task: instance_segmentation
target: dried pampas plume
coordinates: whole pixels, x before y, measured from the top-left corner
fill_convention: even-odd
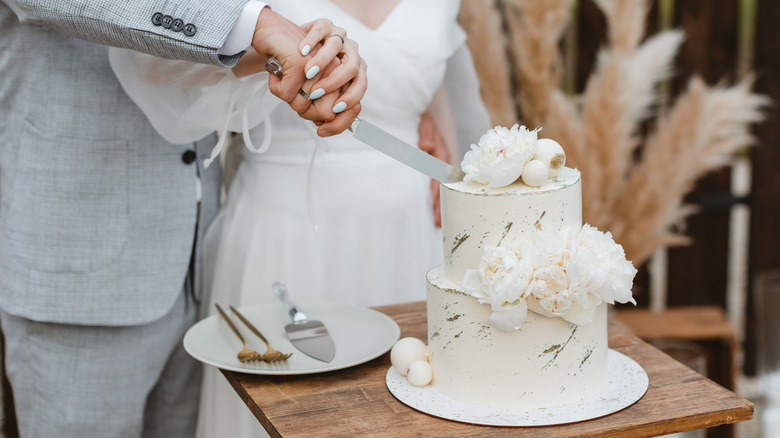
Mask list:
[[[459,19],[461,25],[468,36],[467,42],[476,66],[485,66],[476,70],[481,84],[481,95],[492,120],[495,125],[510,126],[516,122],[514,103],[506,97],[512,95],[509,61],[506,56],[507,45],[506,34],[502,31],[501,18],[498,11],[493,5],[494,0],[470,0],[462,3]]]
[[[728,162],[735,151],[750,143],[749,127],[762,119],[760,111],[768,103],[767,99],[751,92],[752,79],[748,79],[734,86],[708,86],[700,79],[692,78],[687,89],[661,117],[650,119],[660,100],[659,84],[670,76],[673,59],[684,37],[681,31],[665,31],[643,41],[648,4],[646,0],[594,0],[605,16],[608,28],[607,44],[598,52],[595,68],[588,79],[581,95],[566,95],[561,88],[561,58],[560,43],[571,15],[573,0],[494,0],[494,8],[501,10],[510,39],[509,43],[516,93],[503,98],[520,103],[518,112],[528,127],[543,127],[540,136],[555,139],[566,148],[568,166],[579,168],[586,177],[583,187],[583,220],[604,231],[610,231],[636,265],[644,263],[659,246],[684,244],[687,240],[676,227],[696,209],[683,204],[683,199],[702,175]],[[640,126],[649,121],[650,134],[640,133]],[[463,1],[464,6],[477,0]]]
[[[659,119],[655,131],[651,133],[642,152],[642,157],[626,180],[622,195],[616,206],[616,219],[612,226],[612,233],[628,248],[632,248],[634,258],[643,260],[649,257],[653,249],[661,245],[672,245],[684,243],[688,240],[671,231],[670,226],[681,221],[695,209],[683,204],[683,198],[693,187],[698,177],[712,169],[727,164],[729,158],[736,149],[753,141],[748,129],[751,123],[761,119],[759,108],[768,104],[766,98],[750,93],[751,77],[730,88],[722,86],[710,88],[698,77],[690,81],[687,91],[677,99],[675,104],[667,115]]]

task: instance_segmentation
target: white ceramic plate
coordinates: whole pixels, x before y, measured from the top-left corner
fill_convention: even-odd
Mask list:
[[[336,353],[334,358],[329,364],[312,358],[297,350],[288,340],[284,328],[291,321],[286,310],[281,302],[270,302],[262,304],[237,308],[268,340],[273,348],[283,352],[294,352],[287,361],[267,363],[261,361],[241,363],[236,357],[243,345],[218,314],[205,318],[189,329],[184,338],[184,349],[196,359],[206,364],[232,371],[254,374],[275,375],[290,375],[320,373],[354,366],[376,358],[387,352],[400,337],[400,329],[393,319],[377,311],[363,307],[321,302],[304,302],[296,303],[299,310],[305,313],[310,320],[319,320],[324,323],[334,341]],[[228,306],[222,306],[231,317],[234,323],[247,341],[248,346],[261,353],[265,351],[265,345],[240,322],[229,310]]]
[[[415,409],[431,415],[465,423],[500,426],[541,426],[572,423],[602,417],[626,408],[640,399],[646,392],[649,382],[648,376],[642,367],[632,359],[616,351],[609,349],[608,353],[609,385],[602,393],[594,397],[574,403],[546,408],[510,410],[473,405],[452,399],[442,394],[433,386],[416,387],[391,367],[386,374],[386,383],[389,390],[398,400]]]

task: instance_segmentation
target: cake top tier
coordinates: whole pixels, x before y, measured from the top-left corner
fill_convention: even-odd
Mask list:
[[[443,248],[447,277],[456,284],[460,283],[467,270],[477,268],[486,246],[502,246],[517,249],[524,241],[529,240],[534,230],[539,229],[561,231],[568,226],[580,227],[582,223],[582,209],[580,171],[565,167],[557,177],[538,187],[531,187],[519,181],[505,187],[490,187],[472,182],[462,182],[441,186],[441,205]]]
[[[530,311],[548,317],[560,317],[576,325],[591,322],[600,303],[633,302],[631,287],[636,270],[626,258],[622,247],[613,240],[611,234],[582,223],[581,172],[565,167],[564,149],[554,140],[537,139],[537,131],[516,125],[511,128],[496,127],[485,133],[465,156],[461,165],[466,175],[462,182],[444,185],[441,189],[442,230],[446,280],[461,286],[467,293],[492,309],[489,321],[498,328],[508,331],[520,329]]]

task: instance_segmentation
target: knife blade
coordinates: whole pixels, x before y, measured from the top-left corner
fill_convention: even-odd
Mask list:
[[[348,129],[355,138],[379,151],[416,170],[442,183],[453,183],[463,181],[465,174],[459,169],[409,144],[367,121],[356,118]]]
[[[276,281],[273,286],[274,295],[284,303],[293,322],[285,326],[285,330],[288,338],[295,347],[306,355],[325,362],[331,362],[335,356],[335,345],[332,338],[324,324],[320,321],[314,320],[309,320],[305,314],[299,311],[290,298],[285,285]]]
[[[348,129],[356,139],[402,163],[442,183],[452,183],[464,181],[465,172],[409,144],[367,121],[355,118]],[[265,67],[268,72],[282,79],[283,71],[281,64],[275,57],[271,56],[267,59]]]

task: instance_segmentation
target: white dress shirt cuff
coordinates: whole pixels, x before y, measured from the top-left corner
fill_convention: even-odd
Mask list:
[[[251,45],[258,18],[263,8],[268,7],[267,3],[256,0],[249,0],[246,4],[236,23],[228,35],[224,44],[218,51],[218,55],[223,55],[232,56],[246,50]]]

